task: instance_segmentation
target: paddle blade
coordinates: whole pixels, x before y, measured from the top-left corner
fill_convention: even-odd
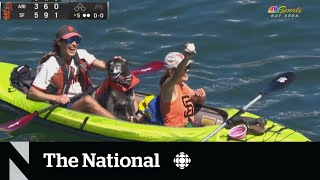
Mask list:
[[[275,90],[279,90],[284,88],[291,84],[296,78],[296,77],[295,73],[291,72],[287,72],[279,75],[272,80],[272,81],[268,86],[266,90],[261,93],[266,94],[270,92]]]
[[[138,69],[133,70],[132,73],[136,75],[145,74],[146,74],[159,71],[163,69],[164,65],[165,64],[161,61],[156,61],[146,64]]]
[[[3,131],[14,131],[23,127],[26,125],[34,118],[39,114],[35,112],[33,113],[28,115],[23,117],[24,118],[20,118],[1,124],[0,125],[0,130]]]

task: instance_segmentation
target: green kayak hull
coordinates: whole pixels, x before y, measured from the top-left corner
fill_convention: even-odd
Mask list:
[[[160,142],[201,142],[206,136],[220,126],[217,125],[203,127],[185,128],[177,128],[157,125],[133,123],[128,122],[75,111],[61,107],[57,107],[54,111],[41,114],[39,116],[42,120],[58,124],[83,131],[115,139],[133,141]],[[287,128],[268,119],[265,128],[268,130],[263,135],[255,136],[257,135],[247,134],[246,137],[240,140],[231,140],[228,136],[229,130],[224,128],[212,137],[208,142],[292,142],[306,142],[310,141],[309,139],[293,129]],[[3,73],[0,77],[0,101],[21,110],[31,113],[45,108],[50,106],[49,103],[32,101],[27,99],[25,94],[11,86],[10,81],[10,75],[13,69],[18,65],[2,62],[0,62],[0,71]],[[230,108],[219,108],[203,107],[197,116],[207,115],[211,115],[215,117],[225,119],[235,114],[239,110]],[[260,116],[247,112],[241,116],[257,118]],[[138,99],[143,99],[146,94],[137,92]]]

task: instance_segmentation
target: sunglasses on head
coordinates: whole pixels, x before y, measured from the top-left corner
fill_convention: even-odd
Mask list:
[[[77,36],[73,36],[75,37],[71,37],[64,40],[67,42],[65,43],[70,44],[75,41],[77,44],[80,44],[81,40],[81,38]]]

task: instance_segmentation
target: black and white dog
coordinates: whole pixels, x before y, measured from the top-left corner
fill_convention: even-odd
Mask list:
[[[100,105],[106,109],[116,117],[116,118],[124,120],[131,121],[135,114],[135,101],[133,87],[137,85],[141,81],[131,73],[128,66],[128,62],[123,59],[114,59],[108,61],[108,77],[103,83],[100,88],[97,89],[95,96],[98,101]]]

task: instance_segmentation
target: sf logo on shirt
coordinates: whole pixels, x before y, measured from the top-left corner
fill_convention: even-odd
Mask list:
[[[185,118],[188,118],[188,121],[192,121],[191,120],[190,116],[191,118],[194,114],[194,106],[192,102],[191,103],[191,98],[189,96],[185,95],[186,96],[182,96],[182,98],[183,104],[185,108],[184,115]]]

